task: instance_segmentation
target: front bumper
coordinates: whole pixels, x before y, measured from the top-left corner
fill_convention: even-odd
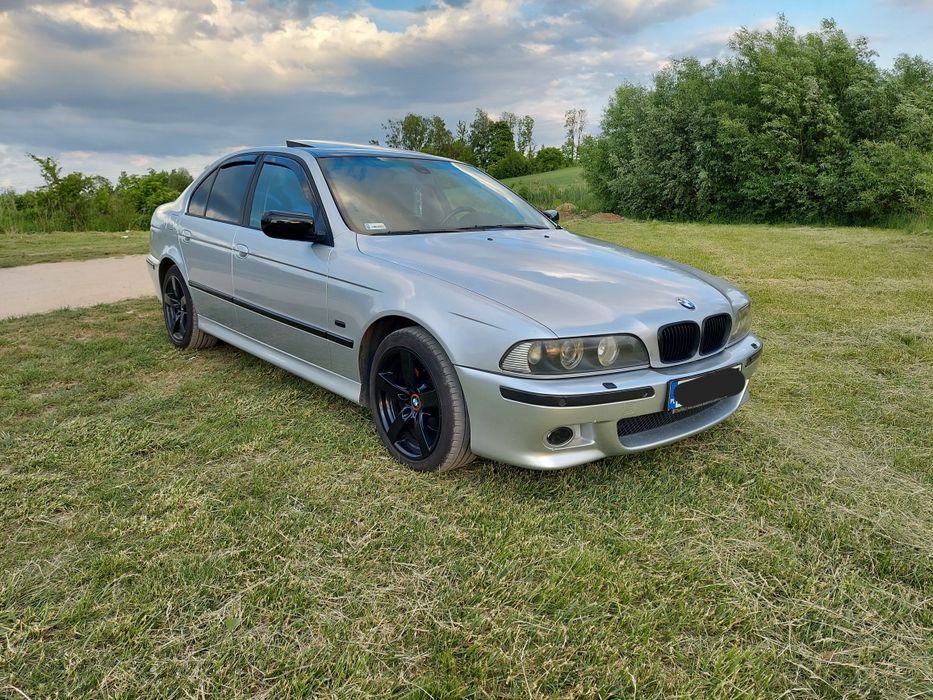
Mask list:
[[[471,430],[471,450],[479,456],[520,466],[546,470],[565,468],[610,456],[631,453],[666,445],[704,430],[726,419],[748,400],[748,381],[760,363],[762,340],[750,335],[741,341],[712,356],[672,367],[655,368],[569,379],[546,379],[509,376],[458,366],[457,370],[468,408]],[[744,389],[738,394],[679,415],[673,421],[665,411],[668,381],[738,365],[746,380]],[[573,437],[566,445],[551,447],[544,436],[563,425],[573,429]],[[619,420],[644,415],[645,431],[619,430]]]

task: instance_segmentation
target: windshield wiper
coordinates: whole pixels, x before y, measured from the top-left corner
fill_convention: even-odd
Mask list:
[[[492,224],[490,225],[480,225],[464,227],[460,227],[450,230],[457,231],[485,230],[508,229],[535,230],[547,230],[547,228],[539,226],[527,224]]]
[[[489,225],[480,225],[464,227],[459,227],[443,229],[425,229],[393,230],[374,232],[370,232],[366,235],[381,236],[416,234],[445,233],[483,230],[514,229],[531,230],[547,230],[546,227],[537,226],[528,224],[493,224]]]
[[[366,235],[381,236],[404,235],[411,234],[434,233],[443,233],[450,232],[451,229],[412,229],[408,230],[391,230],[376,232],[371,232]]]

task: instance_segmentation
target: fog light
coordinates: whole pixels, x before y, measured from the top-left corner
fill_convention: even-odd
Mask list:
[[[566,426],[562,426],[551,431],[546,436],[546,440],[549,445],[553,447],[560,447],[569,443],[574,438],[574,432],[572,428]]]

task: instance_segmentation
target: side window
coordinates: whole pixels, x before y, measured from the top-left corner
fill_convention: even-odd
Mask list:
[[[258,178],[252,202],[249,225],[259,229],[263,213],[273,210],[306,213],[316,217],[315,207],[308,198],[305,188],[305,176],[295,169],[275,163],[267,162],[263,164]]]
[[[222,167],[218,172],[208,200],[205,217],[229,223],[239,223],[245,197],[255,167],[254,163],[238,163]]]
[[[188,213],[197,216],[204,216],[208,199],[217,171],[215,170],[199,184],[189,199],[188,209]]]

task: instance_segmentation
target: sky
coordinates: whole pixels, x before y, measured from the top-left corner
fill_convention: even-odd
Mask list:
[[[38,170],[25,153],[57,157],[66,172],[76,170],[115,179],[120,173],[186,166],[195,175],[215,158],[239,146],[282,145],[287,138],[314,138],[362,142],[383,137],[382,122],[411,112],[441,115],[453,129],[459,118],[469,123],[477,106],[495,116],[506,110],[535,117],[537,145],[558,145],[563,139],[563,113],[572,106],[588,110],[588,132],[597,132],[599,119],[614,89],[624,81],[644,82],[672,59],[693,55],[705,60],[726,55],[728,37],[740,27],[768,28],[780,12],[801,32],[817,29],[822,18],[831,17],[852,37],[867,36],[881,66],[889,67],[900,52],[933,58],[933,0],[800,1],[676,0],[195,0],[0,0],[0,187],[21,190],[41,184]]]

